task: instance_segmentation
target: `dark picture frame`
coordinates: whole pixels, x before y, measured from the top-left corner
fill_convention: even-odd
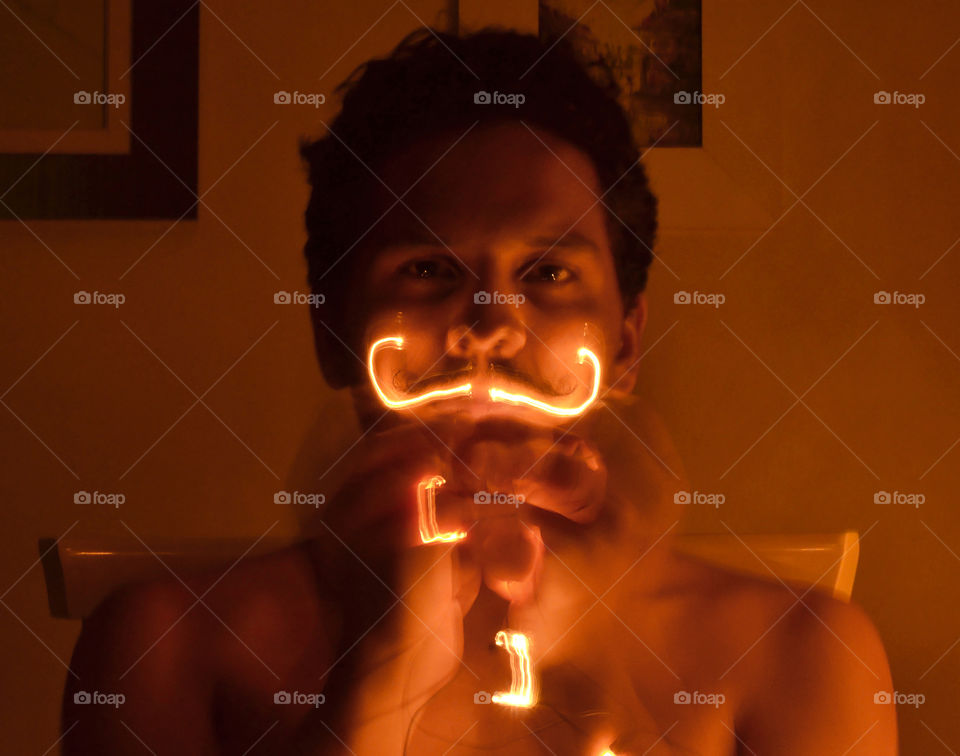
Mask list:
[[[130,150],[123,154],[0,154],[0,219],[197,219],[198,121],[199,4],[188,0],[132,0],[130,50]]]

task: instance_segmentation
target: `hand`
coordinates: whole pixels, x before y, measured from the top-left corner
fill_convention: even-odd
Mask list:
[[[323,512],[321,531],[313,545],[322,578],[340,613],[340,653],[346,658],[335,666],[326,687],[329,703],[343,702],[338,734],[352,742],[400,742],[403,729],[418,707],[451,678],[459,666],[463,645],[463,617],[479,591],[479,572],[459,557],[457,543],[422,544],[419,534],[417,507],[417,483],[435,474],[455,482],[465,472],[446,448],[430,431],[407,423],[367,437],[351,451],[351,473]],[[462,520],[458,498],[442,489],[444,500],[439,516],[441,528],[451,528]]]
[[[607,481],[601,504],[593,509],[594,519],[578,523],[566,518],[544,515],[539,523],[544,544],[544,558],[531,595],[525,595],[510,605],[509,625],[530,633],[535,640],[533,651],[540,665],[575,656],[596,642],[587,629],[604,617],[611,619],[634,600],[636,590],[652,590],[664,580],[660,573],[670,547],[670,535],[683,515],[684,507],[675,503],[674,492],[688,487],[683,467],[667,431],[655,412],[635,398],[602,408],[573,430],[583,429],[589,448],[599,459]]]
[[[559,520],[582,524],[592,522],[600,515],[607,487],[607,471],[602,458],[594,445],[574,434],[513,423],[499,423],[484,428],[457,445],[456,455],[480,480],[484,497],[473,509],[474,526],[464,550],[481,568],[487,586],[508,600],[516,601],[530,598],[544,554],[541,528]],[[472,496],[476,490],[460,492],[461,497]]]

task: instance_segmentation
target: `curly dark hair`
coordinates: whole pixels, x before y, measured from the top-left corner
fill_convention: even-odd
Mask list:
[[[548,46],[535,36],[491,28],[462,37],[422,28],[406,37],[388,57],[363,63],[336,90],[342,97],[342,108],[325,135],[317,140],[301,139],[300,153],[308,170],[312,191],[305,215],[308,238],[304,248],[311,291],[326,296],[323,317],[336,337],[321,323],[315,323],[317,338],[326,341],[327,353],[345,350],[340,338],[353,347],[359,325],[349,316],[348,295],[357,272],[355,247],[391,201],[375,176],[388,158],[428,136],[462,132],[476,122],[519,120],[557,136],[590,156],[597,173],[604,202],[608,207],[607,222],[620,291],[627,311],[645,286],[657,229],[657,200],[651,191],[629,123],[610,84],[609,71],[592,78],[565,39]],[[343,355],[342,365],[322,365],[326,379],[336,388],[352,384],[359,378],[355,357]],[[475,105],[474,94],[480,91],[523,93],[526,101],[519,107]]]

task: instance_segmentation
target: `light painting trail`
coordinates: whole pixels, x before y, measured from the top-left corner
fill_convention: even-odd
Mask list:
[[[496,644],[504,648],[509,653],[512,678],[510,691],[494,693],[492,697],[492,702],[506,706],[529,708],[536,704],[535,690],[527,636],[518,632],[499,631],[495,637]]]
[[[394,400],[389,398],[380,386],[375,371],[375,359],[377,354],[381,349],[391,347],[397,349],[403,349],[403,338],[398,336],[379,339],[371,345],[368,358],[368,372],[374,389],[385,406],[391,409],[402,409],[419,405],[437,399],[457,396],[470,395],[472,390],[472,385],[468,383],[452,388],[429,391],[414,397],[400,400]]]
[[[436,517],[436,490],[447,482],[442,476],[434,475],[426,478],[419,483],[417,488],[418,520],[420,537],[423,544],[442,542],[447,543],[463,540],[467,535],[465,531],[440,532]]]
[[[601,382],[601,367],[599,359],[595,353],[586,347],[582,347],[577,352],[579,365],[589,360],[593,369],[593,379],[589,397],[579,405],[568,408],[558,406],[524,394],[507,391],[498,387],[489,387],[488,394],[491,401],[529,407],[554,416],[563,417],[572,417],[582,414],[594,403],[598,396]],[[392,399],[382,388],[376,375],[376,355],[385,348],[403,349],[404,339],[400,336],[380,338],[371,345],[367,362],[368,372],[373,388],[384,405],[390,409],[405,409],[437,400],[472,395],[472,384],[468,382],[454,387],[427,391],[421,394],[403,399]]]
[[[536,689],[529,650],[529,638],[522,633],[514,631],[498,631],[495,637],[496,644],[508,652],[512,679],[509,691],[493,693],[492,701],[503,706],[530,708],[536,705]],[[598,356],[585,346],[577,351],[579,365],[589,361],[593,369],[592,386],[587,400],[574,407],[561,407],[523,394],[510,392],[498,387],[488,388],[489,401],[528,407],[557,417],[573,417],[584,413],[598,398],[601,380],[601,366]],[[381,387],[376,374],[376,359],[379,352],[387,348],[403,350],[404,339],[399,335],[379,339],[372,344],[369,351],[367,365],[372,386],[380,399],[388,409],[405,409],[442,399],[472,396],[473,385],[469,382],[449,388],[432,390],[404,399],[392,399]],[[430,475],[419,482],[417,487],[418,519],[420,537],[423,544],[443,542],[451,543],[463,540],[468,536],[465,531],[440,532],[436,516],[436,491],[447,482],[441,475]],[[616,756],[608,748],[601,756]]]
[[[600,385],[600,375],[601,369],[599,359],[592,351],[585,347],[581,347],[578,351],[578,363],[583,364],[587,359],[591,362],[594,372],[593,384],[589,398],[580,405],[570,408],[563,408],[520,394],[504,391],[498,388],[490,388],[489,394],[492,401],[505,402],[516,405],[525,405],[556,416],[571,417],[582,414],[597,398]]]

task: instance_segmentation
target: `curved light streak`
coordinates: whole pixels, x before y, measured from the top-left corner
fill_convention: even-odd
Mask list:
[[[526,708],[533,707],[536,703],[532,667],[529,654],[528,636],[518,632],[498,631],[495,637],[495,641],[497,645],[504,648],[509,653],[512,678],[510,691],[494,693],[492,697],[492,701],[501,705]]]
[[[498,388],[489,388],[489,395],[492,401],[528,406],[549,414],[565,417],[570,417],[582,414],[596,399],[599,393],[601,372],[600,362],[596,354],[586,347],[581,347],[578,351],[578,363],[583,364],[587,359],[591,362],[594,372],[593,384],[589,398],[578,406],[570,408],[564,408],[521,394],[508,392]]]
[[[593,368],[593,380],[589,397],[579,405],[568,408],[555,405],[524,394],[506,391],[497,387],[489,388],[488,394],[491,401],[529,407],[551,415],[562,417],[571,417],[579,415],[586,411],[598,397],[601,381],[601,368],[599,359],[595,353],[586,347],[581,347],[577,353],[579,365],[589,360]],[[434,400],[459,396],[470,396],[472,392],[472,384],[468,382],[451,388],[430,390],[416,396],[403,399],[393,399],[387,395],[379,383],[376,375],[375,366],[376,355],[384,348],[403,349],[404,338],[400,336],[380,338],[371,345],[368,356],[367,367],[372,386],[383,404],[390,409],[404,409],[420,405]]]
[[[369,351],[367,367],[373,388],[385,406],[391,409],[403,409],[422,404],[437,399],[461,395],[471,395],[472,385],[468,383],[448,389],[440,389],[429,391],[411,398],[399,400],[391,399],[381,388],[375,373],[375,357],[378,352],[389,345],[397,349],[403,349],[403,338],[398,336],[381,338],[372,344]]]
[[[436,517],[436,490],[447,482],[442,476],[434,475],[426,478],[418,483],[417,492],[419,533],[423,544],[442,542],[447,543],[463,540],[468,534],[463,531],[440,532]]]

